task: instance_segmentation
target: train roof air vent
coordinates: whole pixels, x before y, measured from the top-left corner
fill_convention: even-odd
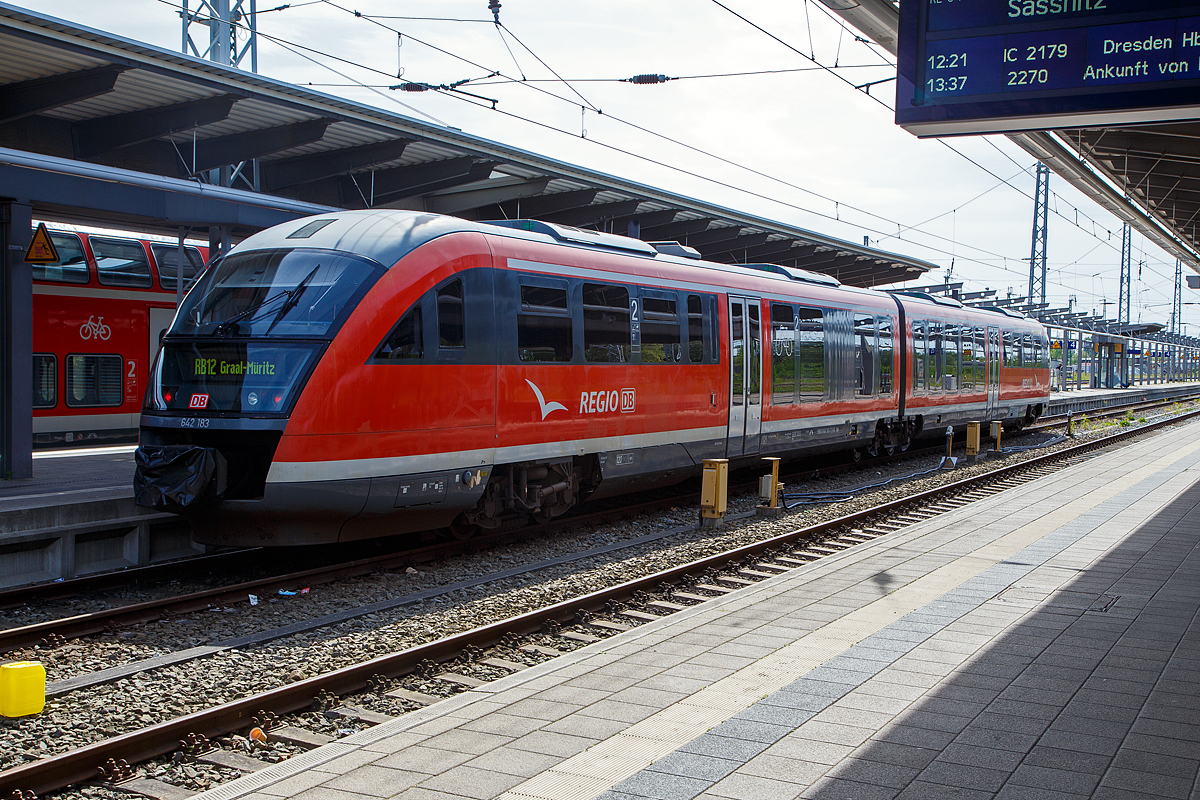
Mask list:
[[[692,247],[680,244],[678,241],[653,241],[648,243],[660,254],[672,255],[692,259],[701,259],[702,257],[699,251]]]
[[[833,276],[781,265],[752,263],[739,265],[748,268],[783,275],[792,280],[833,287],[842,286],[841,282]]]
[[[656,250],[648,243],[625,236],[588,230],[536,220],[508,220],[483,221],[479,224],[484,224],[547,235],[558,241],[576,244],[583,244],[629,251],[651,255],[657,254]]]
[[[295,239],[309,238],[322,229],[336,221],[336,218],[328,219],[321,219],[310,222],[304,225],[284,238]]]
[[[963,308],[964,306],[961,302],[953,298],[916,291],[893,290],[888,293],[907,296],[927,300],[936,304],[958,308]]]
[[[1002,314],[1009,317],[1020,319],[1028,319],[1027,315],[1003,307],[993,306],[976,306],[977,309]]]

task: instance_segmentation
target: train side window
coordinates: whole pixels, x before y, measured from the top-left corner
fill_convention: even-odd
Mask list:
[[[1023,334],[1021,338],[1022,348],[1022,362],[1025,367],[1034,367],[1036,363],[1034,355],[1033,338],[1031,334]]]
[[[32,265],[32,278],[39,280],[48,280],[77,283],[87,283],[90,279],[88,265],[80,238],[74,234],[52,233],[50,237],[59,257],[58,261],[52,264],[42,264]]]
[[[855,366],[855,394],[862,396],[875,395],[876,377],[876,340],[875,317],[856,314],[854,318]]]
[[[894,353],[893,348],[893,322],[891,316],[879,316],[875,318],[878,333],[879,377],[878,394],[888,395],[892,394],[893,386]]]
[[[91,237],[89,241],[96,260],[99,280],[102,285],[149,288],[153,285],[148,257],[142,244],[139,241]]]
[[[151,249],[158,268],[160,285],[165,289],[176,290],[176,277],[178,270],[178,245],[152,244]],[[185,291],[195,283],[196,275],[203,270],[203,261],[199,249],[192,247],[184,247],[184,263],[182,273]]]
[[[520,310],[517,316],[517,339],[519,360],[523,362],[569,362],[572,358],[573,349],[572,322],[569,312],[566,282],[557,280],[548,285],[520,283]]]
[[[742,303],[731,303],[731,332],[730,336],[731,354],[731,405],[737,407],[745,405],[745,382],[744,378],[745,366],[744,360],[745,324]]]
[[[926,372],[927,386],[929,390],[934,391],[941,390],[943,383],[943,330],[941,322],[930,320],[927,324],[927,349]]]
[[[798,367],[799,399],[803,402],[816,402],[824,399],[826,390],[826,368],[824,326],[823,312],[819,309],[800,307],[797,311],[797,326],[799,363]]]
[[[796,402],[796,331],[794,307],[788,304],[778,303],[771,303],[771,347],[772,405],[790,405]]]
[[[986,357],[985,353],[986,345],[986,329],[983,327],[974,327],[974,357],[976,373],[976,383],[978,388],[984,388],[986,385]]]
[[[465,349],[466,343],[463,280],[459,278],[449,282],[437,290],[437,324],[439,349]]]
[[[421,305],[419,301],[405,313],[380,346],[375,355],[376,359],[397,361],[402,360],[421,360],[424,354]]]
[[[700,295],[687,295],[688,333],[688,350],[691,363],[704,363],[708,360],[706,351],[705,340],[706,327],[705,322],[704,305]]]
[[[926,360],[926,320],[913,320],[913,367],[914,389],[921,389],[925,388]]]
[[[57,360],[54,354],[34,354],[32,382],[33,386],[33,408],[53,408],[57,403]]]
[[[943,388],[948,391],[957,392],[961,381],[960,366],[960,326],[954,323],[945,323],[943,340],[944,362]]]
[[[676,295],[643,290],[642,295],[641,348],[641,363],[678,363],[682,361],[681,326],[677,311],[678,301]]]
[[[119,355],[70,354],[66,358],[66,389],[65,396],[67,407],[121,406],[123,400],[124,374],[124,359]]]
[[[975,369],[973,335],[973,327],[965,324],[961,329],[961,365],[960,390],[970,390],[974,388],[975,380]]]
[[[1011,331],[1004,331],[1002,335],[1003,341],[1003,362],[1006,367],[1020,367],[1020,354],[1019,341],[1017,335]]]
[[[629,294],[627,287],[613,285],[585,283],[582,287],[584,334],[584,353],[586,361],[596,363],[628,363],[631,357],[631,328]]]
[[[760,405],[762,401],[761,394],[762,356],[761,303],[757,300],[747,301],[747,306],[750,340],[749,365],[747,387],[747,393],[748,405]]]

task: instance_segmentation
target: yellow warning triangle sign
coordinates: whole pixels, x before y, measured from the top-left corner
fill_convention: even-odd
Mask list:
[[[45,223],[39,223],[25,254],[24,261],[31,264],[50,264],[59,262],[59,256],[46,228]]]

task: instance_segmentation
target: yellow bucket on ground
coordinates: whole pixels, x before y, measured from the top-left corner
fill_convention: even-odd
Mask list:
[[[46,670],[40,662],[32,661],[20,661],[0,665],[0,715],[7,717],[19,717],[41,713],[45,704],[46,682]]]

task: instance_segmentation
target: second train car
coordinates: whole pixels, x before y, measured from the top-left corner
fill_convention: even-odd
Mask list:
[[[846,287],[832,277],[771,265],[731,266],[704,262],[688,248],[530,221],[479,223],[418,212],[370,209],[299,220],[253,235],[207,271],[184,300],[152,373],[140,425],[138,496],[142,504],[191,511],[197,541],[236,545],[326,543],[452,526],[464,532],[556,517],[585,499],[685,480],[713,456],[747,464],[766,455],[792,456],[849,449],[889,451],[976,419],[1020,426],[1042,414],[1049,396],[1048,340],[1041,324],[1011,312],[964,307],[955,301]]]

